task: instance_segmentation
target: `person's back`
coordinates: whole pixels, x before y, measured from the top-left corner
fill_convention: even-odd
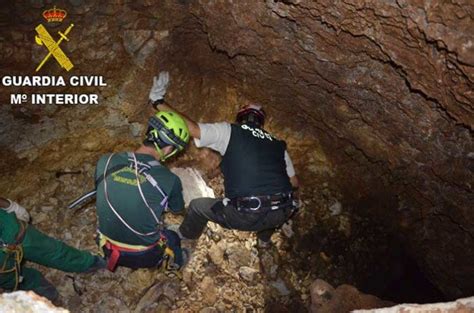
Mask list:
[[[212,123],[197,123],[185,116],[185,120],[195,141],[197,147],[206,147],[214,150],[222,155],[221,169],[224,177],[225,199],[201,198],[192,200],[184,220],[180,226],[173,226],[180,236],[187,239],[197,239],[202,233],[208,221],[213,221],[226,228],[257,232],[260,246],[268,246],[273,232],[291,218],[297,209],[297,198],[292,189],[299,187],[292,162],[286,150],[286,143],[275,138],[263,129],[265,113],[259,105],[249,105],[242,108],[237,115],[236,125],[224,122]],[[159,104],[157,109],[172,109],[167,105]]]
[[[130,154],[125,152],[114,154],[109,163],[107,177],[102,179],[97,186],[96,205],[100,232],[113,240],[132,245],[149,245],[159,240],[160,235],[157,231],[157,218],[163,214],[163,204],[164,196],[148,182],[143,174],[139,174],[138,181]],[[178,213],[184,208],[184,204],[181,192],[182,188],[179,178],[163,165],[147,154],[135,154],[137,161],[148,166],[147,173],[153,177],[159,183],[159,187],[168,198],[168,208],[173,212]],[[149,236],[142,236],[138,235],[126,227],[114,213],[107,202],[104,186],[104,179],[107,179],[107,190],[111,204],[128,224],[141,233],[155,233]],[[111,155],[107,154],[101,157],[97,164],[95,178],[104,177],[104,172],[107,161]],[[142,196],[138,187],[138,182],[141,186]],[[152,208],[153,212],[148,209],[147,204]]]
[[[261,128],[250,126],[246,124],[238,125],[232,123],[230,140],[221,163],[221,167],[224,177],[225,193],[226,197],[230,199],[238,197],[244,197],[256,195],[264,195],[282,193],[287,193],[291,191],[291,185],[286,170],[285,156],[286,146],[285,142],[277,139]]]
[[[108,154],[101,157],[97,164],[95,177],[97,194],[96,201],[98,220],[98,244],[107,259],[109,270],[114,271],[118,265],[134,268],[157,267],[161,266],[163,261],[172,259],[171,268],[181,267],[185,262],[178,235],[172,231],[165,229],[162,219],[162,214],[166,210],[176,213],[184,208],[181,183],[178,177],[172,173],[157,160],[164,161],[179,151],[183,150],[189,139],[189,133],[185,123],[179,115],[171,112],[161,112],[150,118],[146,137],[142,145],[135,152]]]

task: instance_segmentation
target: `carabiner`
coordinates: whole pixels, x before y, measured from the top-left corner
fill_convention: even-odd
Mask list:
[[[247,209],[254,211],[258,210],[258,208],[259,210],[261,206],[261,202],[260,198],[253,196],[252,197],[251,195],[250,200],[256,200],[258,201],[258,205],[255,207],[250,207]]]

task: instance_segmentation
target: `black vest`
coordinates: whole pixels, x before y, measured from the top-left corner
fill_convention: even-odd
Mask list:
[[[232,124],[230,141],[220,166],[224,176],[225,193],[227,198],[243,197],[248,196],[270,195],[282,192],[291,192],[291,185],[286,170],[286,163],[284,157],[284,153],[286,149],[286,143],[275,138],[265,131],[261,129],[251,127],[247,125],[240,125]]]

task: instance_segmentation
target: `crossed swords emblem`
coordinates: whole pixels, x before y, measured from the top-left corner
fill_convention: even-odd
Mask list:
[[[66,37],[74,26],[74,24],[70,24],[70,26],[63,32],[57,31],[60,36],[59,40],[55,41],[46,29],[41,23],[35,29],[38,35],[35,36],[35,40],[38,45],[44,45],[49,52],[38,66],[35,71],[38,72],[47,61],[48,61],[52,55],[60,65],[68,71],[72,69],[74,66],[70,60],[62,50],[60,47],[61,42],[64,40],[68,41],[70,40]]]

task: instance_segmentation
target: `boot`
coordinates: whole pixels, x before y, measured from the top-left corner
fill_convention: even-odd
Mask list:
[[[47,280],[43,277],[40,278],[39,286],[33,289],[32,291],[33,291],[37,294],[46,298],[52,302],[54,303],[54,302],[58,300],[59,296],[59,294],[56,288]]]
[[[269,249],[272,245],[272,244],[271,240],[267,241],[262,240],[258,238],[257,241],[257,248],[260,249],[264,250]]]
[[[179,230],[180,225],[178,224],[176,224],[166,225],[166,229],[174,232],[179,235],[180,240],[191,240],[183,236]]]
[[[94,262],[85,273],[93,273],[100,270],[108,268],[107,267],[107,263],[105,259],[97,255],[95,256],[94,257]]]

